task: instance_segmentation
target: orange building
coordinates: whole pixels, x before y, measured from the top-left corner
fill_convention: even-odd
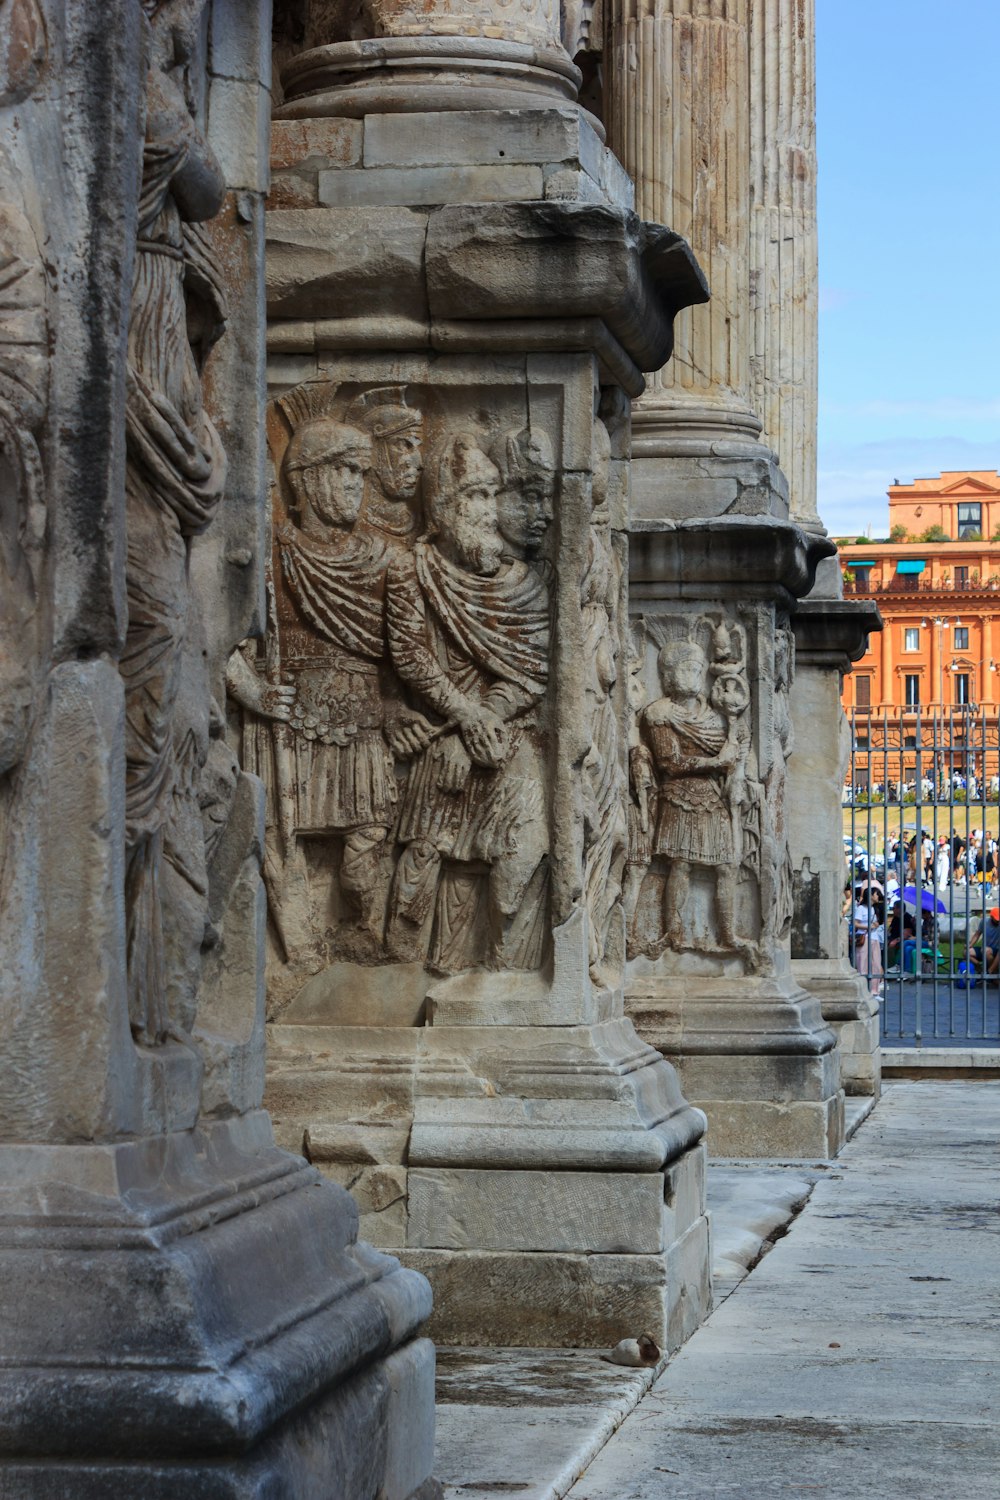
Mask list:
[[[1000,474],[993,472],[950,472],[906,486],[889,487],[890,529],[905,528],[909,539],[859,544],[840,539],[845,597],[874,597],[885,622],[883,632],[871,635],[867,651],[845,681],[844,706],[875,709],[946,708],[968,704],[995,707],[1000,703],[1000,542],[982,539],[1000,531]],[[916,540],[933,528],[939,528],[947,540]]]
[[[992,471],[960,471],[889,488],[890,528],[895,540],[861,543],[839,538],[845,597],[871,596],[877,603],[884,622],[884,631],[870,635],[867,651],[844,681],[843,704],[850,720],[853,710],[871,710],[871,725],[860,724],[865,714],[854,715],[856,750],[888,748],[890,744],[916,751],[918,709],[921,723],[920,743],[950,741],[949,763],[957,769],[970,764],[963,725],[977,708],[996,715],[1000,705],[1000,474]],[[868,779],[863,757],[856,757],[855,772]],[[995,754],[975,757],[983,770],[985,759],[995,763]],[[905,770],[916,766],[916,754],[906,757]],[[878,779],[873,755],[872,779]]]

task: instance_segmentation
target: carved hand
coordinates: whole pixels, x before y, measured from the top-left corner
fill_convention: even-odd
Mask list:
[[[471,772],[471,760],[458,735],[450,734],[438,742],[434,749],[433,753],[438,765],[437,784],[441,790],[452,794],[460,792],[464,786]]]
[[[462,737],[470,756],[477,764],[495,769],[504,763],[509,750],[509,733],[506,725],[494,714],[488,710],[478,709],[462,723]]]
[[[289,685],[271,684],[264,683],[260,691],[256,710],[264,717],[284,722],[288,721],[295,698],[295,688]]]
[[[330,743],[343,747],[351,743],[357,736],[359,727],[355,724],[348,724],[332,728],[329,732],[328,738]]]
[[[434,734],[434,728],[424,716],[415,710],[401,708],[395,717],[385,723],[385,734],[394,755],[399,759],[408,759],[420,753],[430,742]]]

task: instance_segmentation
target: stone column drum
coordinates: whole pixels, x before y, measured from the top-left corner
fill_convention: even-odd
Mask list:
[[[344,35],[322,6],[284,34],[267,239],[273,550],[267,638],[243,647],[230,664],[231,712],[267,783],[269,1102],[282,1137],[357,1196],[365,1232],[429,1275],[436,1292],[433,1332],[447,1342],[566,1346],[608,1343],[640,1328],[675,1348],[709,1310],[702,1115],[685,1102],[673,1071],[624,1018],[622,885],[626,845],[625,697],[629,398],[669,355],[674,314],[706,291],[685,242],[632,213],[630,185],[575,97],[579,76],[555,6],[452,5],[442,4],[372,10],[379,35]]]
[[[358,1241],[355,1203],[304,1161],[277,1148],[264,1108],[263,793],[224,743],[224,668],[234,645],[262,617],[264,509],[262,262],[270,39],[264,6],[202,0],[8,0],[0,81],[0,451],[0,1015],[0,1494],[8,1500],[331,1500],[427,1500],[441,1491],[432,1478],[434,1352],[419,1331],[431,1308],[426,1279]]]

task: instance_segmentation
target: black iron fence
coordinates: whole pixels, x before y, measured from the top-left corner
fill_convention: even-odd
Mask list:
[[[851,716],[852,754],[843,799],[845,882],[844,908],[852,960],[881,1000],[883,1046],[1000,1046],[1000,858],[1000,715],[971,706],[944,710],[897,712],[855,710]]]

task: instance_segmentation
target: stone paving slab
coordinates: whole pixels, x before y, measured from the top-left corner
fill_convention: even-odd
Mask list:
[[[436,1475],[444,1485],[446,1500],[560,1500],[651,1388],[657,1372],[620,1369],[601,1360],[597,1351],[438,1348]],[[706,1187],[713,1228],[713,1274],[720,1297],[730,1294],[800,1208],[829,1164],[710,1163]]]
[[[1000,1082],[891,1083],[870,1121],[821,1180],[789,1232],[675,1358],[570,1492],[570,1500],[669,1500],[683,1496],[837,1496],[837,1500],[957,1496],[964,1500],[996,1500],[1000,1492],[1000,1212],[997,1205],[997,1162],[1000,1155]]]
[[[602,1361],[596,1351],[464,1349],[438,1349],[436,1475],[443,1484],[446,1500],[496,1500],[499,1495],[521,1500],[560,1500],[653,1384],[656,1370],[625,1370]]]

